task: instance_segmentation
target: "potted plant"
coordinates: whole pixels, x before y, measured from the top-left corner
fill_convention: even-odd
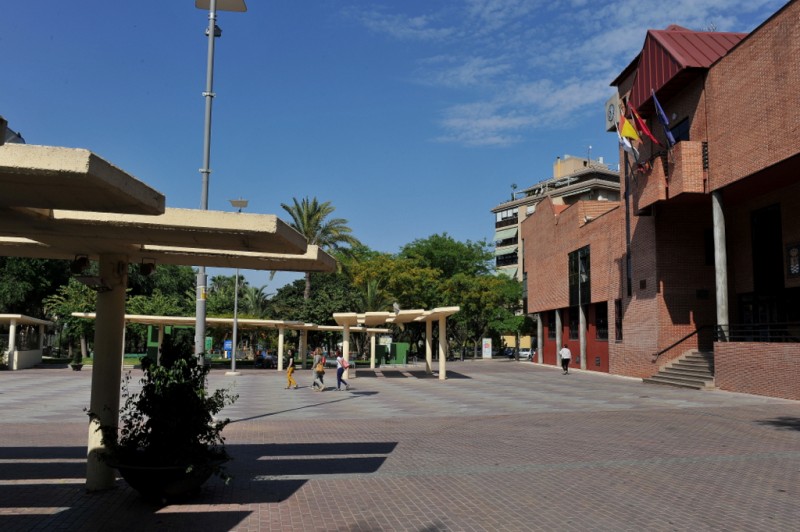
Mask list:
[[[83,345],[80,349],[75,350],[72,359],[71,363],[69,364],[71,368],[75,371],[80,371],[83,366],[82,359],[83,361]]]
[[[120,410],[119,427],[101,426],[103,441],[107,449],[104,459],[111,466],[116,468],[129,485],[146,498],[162,502],[179,499],[198,492],[201,486],[213,473],[228,481],[223,466],[230,458],[225,449],[222,431],[230,420],[215,420],[214,416],[239,397],[226,389],[209,392],[205,386],[210,366],[198,365],[195,359],[186,356],[174,358],[166,356],[167,365],[156,366],[148,357],[142,360],[141,391],[133,393],[129,390],[130,372],[124,377],[122,393],[123,404]]]

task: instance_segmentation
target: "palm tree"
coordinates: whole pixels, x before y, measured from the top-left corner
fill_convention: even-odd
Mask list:
[[[265,294],[266,285],[258,287],[248,285],[244,288],[243,292],[240,296],[240,302],[245,312],[257,318],[262,319],[266,316],[269,302],[269,294]]]
[[[293,205],[280,204],[281,206],[292,218],[291,226],[303,235],[306,239],[308,244],[318,246],[325,251],[332,251],[342,249],[343,243],[352,246],[361,244],[352,234],[351,228],[347,226],[348,220],[341,218],[334,218],[328,219],[335,209],[329,201],[319,203],[315,196],[312,200],[305,196],[300,203],[297,198],[293,198]],[[311,287],[310,272],[305,272],[305,282],[304,299],[309,300]]]

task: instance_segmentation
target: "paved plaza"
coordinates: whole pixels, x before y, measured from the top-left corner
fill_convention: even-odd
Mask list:
[[[227,486],[214,477],[195,501],[161,507],[143,500],[120,479],[115,490],[91,494],[84,491],[87,419],[82,409],[88,406],[92,372],[53,368],[0,373],[0,530],[173,530],[460,531],[595,530],[600,531],[797,530],[800,522],[800,402],[715,391],[685,390],[644,384],[639,380],[578,371],[563,376],[558,369],[525,362],[497,360],[448,363],[448,381],[425,376],[421,365],[375,372],[359,369],[350,391],[311,392],[309,370],[298,370],[299,390],[285,390],[285,375],[273,370],[245,370],[236,378],[214,369],[211,388],[234,385],[241,398],[223,413],[234,421],[224,431],[233,458],[227,470],[235,477]],[[335,384],[335,375],[329,370],[325,383]]]

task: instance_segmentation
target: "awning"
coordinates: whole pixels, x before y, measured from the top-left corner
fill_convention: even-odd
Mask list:
[[[506,228],[500,230],[495,233],[494,240],[496,242],[505,240],[517,236],[518,230],[518,226]]]
[[[509,246],[507,247],[499,248],[495,250],[495,256],[499,256],[512,254],[517,252],[518,246]]]
[[[499,274],[502,274],[507,276],[513,279],[517,279],[517,275],[518,267],[513,267],[509,268],[501,268],[497,270]]]

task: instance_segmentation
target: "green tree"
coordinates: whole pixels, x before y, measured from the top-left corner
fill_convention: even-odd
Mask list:
[[[67,284],[70,277],[69,262],[64,260],[31,259],[11,257],[0,257],[0,313],[18,313],[42,318],[45,314],[42,304],[44,298],[56,292],[59,286]]]
[[[90,320],[73,317],[72,314],[76,312],[95,312],[97,296],[95,291],[71,277],[67,284],[63,285],[57,289],[56,293],[44,298],[43,303],[44,310],[66,337],[70,351],[72,347],[72,340],[77,337],[80,341],[80,358],[75,357],[74,361],[79,364],[81,358],[87,356],[87,339],[89,335],[93,334],[94,322]]]
[[[452,317],[453,335],[464,345],[468,341],[472,341],[475,348],[480,343],[482,338],[491,332],[497,336],[497,331],[508,332],[507,327],[520,328],[525,317],[515,315],[514,309],[518,307],[521,296],[521,284],[517,281],[504,276],[485,275],[477,276],[458,274],[447,281],[443,289],[446,295],[448,305],[457,305],[461,307],[461,311]]]
[[[267,317],[269,305],[269,296],[265,292],[267,286],[256,287],[247,285],[240,289],[239,308],[241,313],[250,317],[259,319],[263,319]]]
[[[461,242],[455,240],[444,232],[443,234],[435,234],[425,239],[418,239],[402,247],[399,256],[410,259],[420,266],[438,269],[444,279],[448,279],[459,273],[474,275],[487,274],[491,272],[491,260],[493,256],[486,241],[473,242],[469,241]]]
[[[329,218],[335,209],[329,201],[319,203],[316,197],[310,200],[307,196],[299,202],[295,197],[292,205],[281,204],[282,208],[289,214],[292,220],[290,225],[305,237],[309,245],[315,245],[328,252],[343,249],[344,245],[351,246],[356,246],[361,243],[354,237],[346,219],[340,218]],[[306,271],[303,297],[307,301],[311,296],[311,273]]]

